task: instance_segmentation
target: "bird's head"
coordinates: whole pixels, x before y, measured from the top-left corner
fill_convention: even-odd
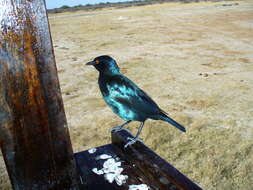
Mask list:
[[[86,63],[86,65],[91,65],[95,67],[100,73],[115,74],[119,73],[119,68],[115,60],[111,57],[107,55],[103,55],[103,56],[96,57],[93,61]]]

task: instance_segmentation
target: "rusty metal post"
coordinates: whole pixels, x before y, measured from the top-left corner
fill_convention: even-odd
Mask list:
[[[77,175],[73,155],[59,84],[52,45],[44,0],[0,0],[0,144],[12,185],[15,190],[38,189],[78,189]]]

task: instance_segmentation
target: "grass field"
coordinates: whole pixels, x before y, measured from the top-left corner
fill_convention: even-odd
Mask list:
[[[110,142],[110,129],[123,122],[106,106],[101,97],[97,82],[98,73],[92,68],[83,65],[98,55],[109,54],[117,60],[122,72],[144,89],[171,117],[186,126],[188,132],[183,134],[165,122],[147,120],[141,136],[146,144],[203,188],[209,190],[253,190],[253,184],[253,77],[253,1],[230,1],[213,3],[207,2],[182,4],[178,3],[169,3],[120,9],[106,9],[94,11],[82,11],[69,13],[51,14],[49,16],[60,82],[73,145],[75,152],[102,145]],[[0,189],[9,189],[8,181],[3,162],[0,156]],[[128,126],[135,135],[139,124],[136,122]]]

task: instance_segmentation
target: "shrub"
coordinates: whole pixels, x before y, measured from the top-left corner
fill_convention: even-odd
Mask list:
[[[63,5],[63,6],[59,8],[64,9],[71,8],[67,5]]]

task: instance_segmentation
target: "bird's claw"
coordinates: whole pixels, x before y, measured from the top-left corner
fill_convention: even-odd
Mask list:
[[[131,145],[135,143],[137,140],[134,138],[132,138],[128,137],[127,140],[131,140],[127,142],[124,146],[124,148],[126,148]]]
[[[128,137],[127,140],[130,140],[125,144],[124,148],[127,148],[128,146],[133,144],[137,142],[138,141],[143,143],[143,141],[141,139]]]

